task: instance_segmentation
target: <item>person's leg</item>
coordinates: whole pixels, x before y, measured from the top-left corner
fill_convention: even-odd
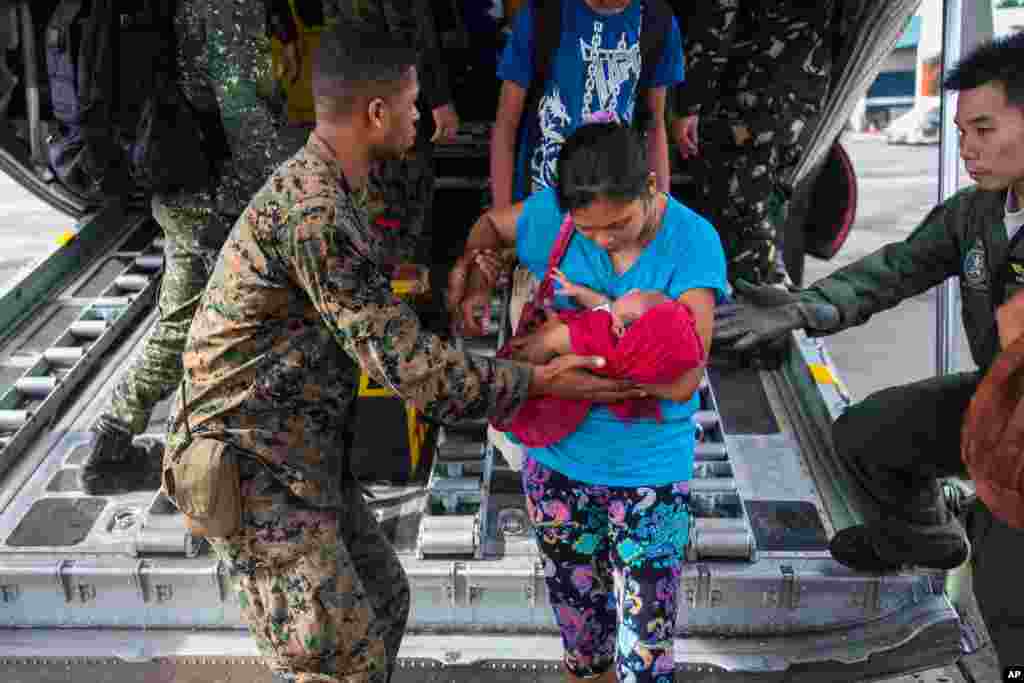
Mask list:
[[[388,681],[393,674],[410,609],[410,589],[408,579],[395,551],[382,532],[376,519],[367,506],[358,486],[352,486],[350,499],[341,514],[341,518],[345,523],[343,533],[356,573],[360,577],[375,614],[370,633],[371,639],[384,641],[387,656]]]
[[[241,455],[243,517],[241,530],[231,537],[210,539],[212,548],[227,567],[235,586],[244,619],[276,681],[292,683],[386,683],[388,678],[389,627],[379,628],[375,602],[384,603],[366,587],[344,540],[349,534],[340,509],[315,509],[294,496],[261,465]],[[394,616],[402,609],[392,602],[387,606]]]
[[[165,265],[160,288],[158,321],[148,334],[138,354],[114,390],[110,412],[129,427],[134,435],[146,429],[153,406],[175,389],[182,377],[182,355],[193,316],[209,275],[210,248],[203,245],[200,238],[213,221],[219,222],[220,218],[206,209],[187,207],[171,207],[154,198],[152,206],[154,218],[163,231],[165,242]]]
[[[673,641],[678,604],[677,596],[689,533],[688,490],[685,482],[665,486],[611,489],[608,511],[611,548],[610,554],[618,612],[621,616],[617,641],[616,666],[620,680],[628,680],[637,683],[672,683],[674,674]]]
[[[1003,666],[1024,665],[1024,591],[1019,590],[1020,570],[1018,564],[1024,552],[1024,530],[1013,528],[994,516],[979,499],[975,499],[968,510],[966,525],[972,544],[973,591],[997,656]]]
[[[132,439],[147,427],[154,406],[173,391],[181,380],[183,371],[182,356],[192,319],[219,249],[209,245],[206,239],[212,231],[218,238],[226,234],[225,221],[215,214],[186,202],[170,206],[154,198],[152,205],[154,218],[163,230],[165,263],[158,300],[159,319],[147,334],[128,369],[114,388],[110,406],[96,418],[91,428],[96,436],[92,453],[80,471],[80,482],[85,492],[95,495],[159,487],[159,457],[132,445]]]
[[[873,505],[867,511],[867,524],[840,531],[832,540],[831,549],[836,560],[855,568],[869,570],[887,569],[904,564],[917,564],[939,568],[954,568],[966,559],[968,548],[962,529],[948,509],[936,478],[964,474],[964,467],[960,458],[960,431],[964,412],[977,387],[978,373],[960,373],[881,390],[848,409],[833,425],[833,439],[837,452]]]
[[[527,508],[544,562],[545,577],[550,601],[565,649],[564,662],[570,681],[606,678],[614,663],[616,628],[616,616],[607,575],[601,570],[608,565],[599,559],[607,550],[607,516],[600,510],[607,501],[607,493],[572,480],[527,457],[522,472]],[[579,505],[584,495],[588,499],[585,505]]]

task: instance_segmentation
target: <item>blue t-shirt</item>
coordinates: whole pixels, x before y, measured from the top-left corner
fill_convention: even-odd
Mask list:
[[[536,113],[540,139],[534,149],[528,149],[529,126],[520,126],[513,199],[518,201],[537,189],[554,185],[558,152],[565,140],[582,122],[585,115],[614,110],[623,122],[632,122],[641,67],[639,35],[641,24],[641,0],[635,0],[622,12],[612,15],[595,13],[583,0],[562,0],[562,38],[551,65],[551,71]],[[511,80],[527,90],[534,75],[533,55],[532,14],[530,3],[524,3],[517,15],[497,71],[499,80]],[[678,25],[673,17],[671,32],[664,44],[664,50],[649,87],[673,86],[684,80],[682,43]],[[527,157],[530,165],[532,184],[528,187],[523,176]]]
[[[700,405],[697,395],[686,402],[661,401],[662,423],[652,419],[621,420],[604,406],[595,405],[574,433],[551,446],[527,449],[530,455],[543,464],[574,479],[588,483],[615,486],[655,486],[691,478],[696,431],[691,418]],[[607,253],[580,233],[575,234],[559,266],[569,280],[616,299],[633,289],[656,290],[675,300],[689,289],[712,289],[720,303],[726,296],[726,262],[718,234],[709,222],[670,196],[659,231],[627,271],[617,275]],[[554,189],[543,189],[526,200],[517,223],[517,256],[536,277],[542,278],[564,215],[559,209]],[[561,308],[576,306],[569,298],[555,296],[555,306]]]

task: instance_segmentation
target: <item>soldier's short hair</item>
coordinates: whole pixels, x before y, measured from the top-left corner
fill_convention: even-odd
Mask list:
[[[399,91],[401,82],[416,63],[416,52],[412,46],[400,42],[388,32],[362,26],[354,26],[339,23],[322,31],[319,46],[314,55],[312,87],[318,110],[343,115],[351,114],[360,103],[375,97],[387,97]]]
[[[1024,60],[1024,32],[1018,32],[982,44],[959,61],[944,82],[944,87],[949,90],[960,91],[972,89],[996,82],[1000,83],[1004,86],[1008,103],[1018,107],[1024,107]]]

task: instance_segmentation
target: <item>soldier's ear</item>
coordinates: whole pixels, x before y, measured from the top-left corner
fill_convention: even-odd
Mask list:
[[[385,102],[382,98],[377,97],[370,100],[367,105],[368,123],[371,129],[383,129],[387,113],[387,106]]]

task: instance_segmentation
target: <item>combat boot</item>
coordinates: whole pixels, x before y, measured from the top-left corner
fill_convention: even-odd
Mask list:
[[[944,519],[938,524],[913,523],[891,519],[846,528],[837,533],[830,543],[829,549],[834,559],[847,567],[864,572],[884,572],[895,571],[907,566],[913,566],[934,569],[951,570],[966,562],[970,554],[970,544],[960,523],[952,514],[944,510]]]
[[[155,490],[159,488],[162,463],[163,445],[154,440],[144,445],[137,445],[133,442],[134,436],[129,426],[123,421],[111,414],[105,413],[98,418],[91,429],[94,435],[93,451],[82,466],[79,477],[81,488],[90,495],[107,495],[138,490]]]

